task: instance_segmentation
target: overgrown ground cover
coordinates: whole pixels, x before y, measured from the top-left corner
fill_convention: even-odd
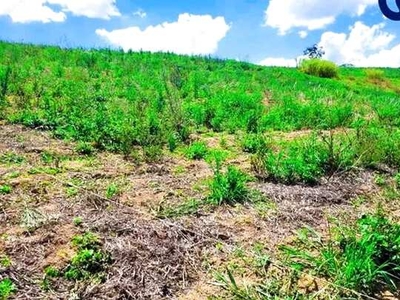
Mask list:
[[[163,298],[204,299],[323,299],[396,297],[399,275],[400,233],[398,223],[400,180],[400,70],[340,68],[337,77],[330,79],[311,76],[296,69],[262,67],[242,62],[169,54],[129,53],[107,50],[87,50],[0,43],[0,255],[0,298],[153,299]]]

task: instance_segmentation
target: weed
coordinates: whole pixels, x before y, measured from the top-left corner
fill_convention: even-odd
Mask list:
[[[73,220],[74,227],[75,226],[80,226],[83,222],[82,217],[75,217]]]
[[[158,207],[155,213],[158,218],[173,218],[180,217],[185,215],[189,215],[196,214],[199,210],[204,204],[203,202],[195,199],[189,199],[178,205],[169,206],[165,206],[161,205]]]
[[[384,72],[383,70],[375,69],[366,69],[365,72],[367,79],[374,81],[381,81],[385,79]]]
[[[355,227],[337,226],[332,229],[333,238],[325,242],[320,238],[314,239],[310,238],[302,239],[303,243],[308,250],[311,246],[311,251],[286,246],[282,248],[290,258],[293,267],[303,270],[309,270],[327,278],[338,287],[344,287],[338,292],[343,296],[349,296],[348,291],[353,290],[371,295],[382,287],[382,282],[390,289],[395,289],[394,281],[399,277],[398,265],[400,261],[400,225],[391,222],[380,211],[373,215],[366,215],[359,219]]]
[[[106,196],[109,200],[110,199],[119,194],[120,192],[120,188],[115,184],[114,183],[110,184],[107,188],[106,192]]]
[[[7,152],[9,153],[2,154],[0,157],[0,163],[5,164],[22,164],[25,160],[25,158],[23,156],[19,155],[14,152]]]
[[[207,145],[203,142],[194,142],[186,148],[185,153],[186,157],[190,159],[199,160],[205,158],[208,152],[208,150]]]
[[[258,134],[246,134],[243,138],[241,144],[242,149],[244,152],[253,153],[253,154],[258,153],[265,153],[268,149],[268,144],[264,135]]]
[[[3,194],[3,195],[8,194],[10,194],[12,191],[12,187],[9,185],[0,185],[0,195]]]
[[[214,171],[214,175],[213,179],[210,184],[210,193],[208,197],[208,202],[214,205],[229,204],[241,203],[246,201],[250,199],[250,190],[246,187],[246,183],[249,179],[249,177],[241,171],[236,168],[232,166],[228,166],[226,173],[221,172],[220,168],[216,168]]]
[[[0,267],[6,268],[10,267],[12,263],[10,258],[6,255],[0,255]]]
[[[6,300],[16,291],[16,287],[14,283],[8,278],[6,278],[0,281],[0,299],[2,300]]]
[[[85,142],[80,142],[76,145],[75,150],[76,152],[81,155],[91,155],[93,154],[95,150],[91,143]]]

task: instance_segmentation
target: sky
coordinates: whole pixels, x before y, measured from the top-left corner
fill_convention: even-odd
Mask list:
[[[296,66],[296,59],[303,54],[304,49],[315,44],[322,46],[326,53],[324,57],[338,64],[351,64],[363,67],[400,67],[400,22],[387,19],[381,13],[377,0],[204,0],[200,1],[188,0],[165,1],[157,0],[0,0],[0,39],[8,41],[41,44],[58,45],[64,47],[103,48],[103,47],[137,51],[142,50],[155,52],[162,51],[193,55],[209,55],[213,57],[234,59],[264,65]],[[393,11],[398,11],[394,0],[386,0]]]

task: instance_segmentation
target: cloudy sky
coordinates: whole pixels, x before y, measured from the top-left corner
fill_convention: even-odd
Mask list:
[[[60,45],[64,47],[110,47],[136,50],[163,51],[170,51],[182,54],[192,54],[209,55],[222,58],[231,58],[266,65],[295,65],[295,59],[308,46],[317,43],[323,46],[326,52],[325,58],[332,60],[339,64],[350,63],[360,66],[379,66],[400,67],[400,23],[386,19],[381,14],[377,0],[203,0],[199,1],[181,0],[168,1],[154,0],[0,0],[0,39],[10,41]],[[388,0],[389,6],[396,11],[395,0]]]

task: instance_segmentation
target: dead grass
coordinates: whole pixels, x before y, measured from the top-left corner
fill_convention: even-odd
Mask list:
[[[278,245],[288,240],[294,231],[307,224],[324,230],[327,215],[339,215],[345,212],[354,217],[359,213],[350,203],[353,198],[362,195],[368,196],[380,193],[373,181],[373,175],[366,172],[331,179],[317,187],[290,186],[268,183],[253,183],[252,187],[263,193],[268,199],[265,203],[219,207],[195,216],[186,216],[171,220],[160,220],[153,217],[152,210],[161,203],[178,204],[189,198],[203,199],[205,190],[204,181],[212,175],[212,171],[205,161],[189,161],[180,157],[166,157],[161,163],[137,165],[116,154],[108,153],[97,153],[90,157],[80,156],[75,153],[73,144],[53,139],[45,132],[29,130],[21,126],[0,124],[0,155],[11,152],[25,159],[22,163],[0,164],[0,184],[6,183],[12,187],[12,193],[0,196],[0,252],[10,257],[12,264],[0,276],[11,278],[17,287],[16,299],[66,299],[76,297],[83,299],[182,299],[205,299],[220,292],[213,284],[212,270],[219,269],[232,261],[228,254],[237,245],[249,250],[256,243],[263,243],[266,249],[273,254]],[[108,267],[106,282],[71,282],[60,278],[52,281],[50,290],[42,289],[43,271],[46,266],[65,267],[75,252],[70,243],[72,237],[87,231],[97,233],[104,242],[103,248],[111,253],[114,262]],[[21,220],[26,209],[37,211],[44,219],[30,230],[24,227]],[[250,168],[248,155],[240,154],[228,160],[248,172]],[[49,152],[62,159],[51,162],[44,162],[41,154]],[[118,191],[111,199],[106,196],[107,188],[112,184],[117,185]],[[211,146],[216,147],[221,137],[208,137],[205,141]],[[233,135],[226,138],[228,147],[236,148]],[[223,244],[227,252],[215,250],[218,244]],[[73,225],[73,221],[78,216],[83,222],[79,225]]]

